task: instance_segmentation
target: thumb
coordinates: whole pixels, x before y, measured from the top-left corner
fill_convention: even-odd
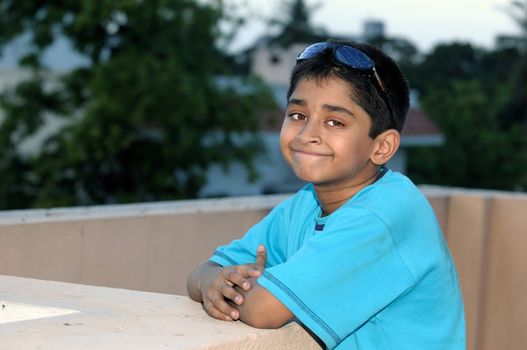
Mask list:
[[[254,266],[255,268],[255,272],[258,272],[258,276],[259,275],[264,271],[266,263],[267,257],[267,253],[266,249],[264,245],[260,244],[257,249],[256,259],[255,262]]]

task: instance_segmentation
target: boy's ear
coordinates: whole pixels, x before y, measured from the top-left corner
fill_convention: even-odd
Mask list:
[[[400,135],[398,131],[394,129],[389,129],[380,134],[374,139],[375,143],[374,150],[371,155],[370,160],[376,165],[380,166],[385,164],[391,159],[398,149],[400,144]]]

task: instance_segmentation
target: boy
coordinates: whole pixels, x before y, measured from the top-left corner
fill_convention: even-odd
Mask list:
[[[465,331],[463,305],[454,265],[432,209],[424,197],[409,179],[384,167],[398,149],[402,130],[409,104],[408,86],[398,67],[390,58],[371,46],[331,41],[312,45],[299,54],[291,77],[287,109],[280,136],[281,151],[296,175],[309,184],[276,208],[241,239],[218,248],[210,260],[194,270],[187,280],[189,297],[202,303],[206,312],[213,317],[224,320],[239,320],[258,328],[277,328],[294,318],[309,329],[330,349],[465,349]]]

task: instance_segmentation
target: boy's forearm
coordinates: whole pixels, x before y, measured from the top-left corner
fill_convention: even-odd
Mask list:
[[[194,269],[189,275],[187,279],[187,292],[190,298],[198,302],[202,302],[201,286],[207,285],[218,275],[222,268],[221,266],[210,262],[205,262]]]
[[[236,287],[236,291],[240,293],[244,298],[244,302],[240,305],[230,304],[239,311],[241,321],[251,326],[258,328],[278,328],[282,326],[292,319],[293,315],[280,301],[264,288],[257,283],[255,279],[250,279],[252,287],[249,291],[244,291],[240,288]]]

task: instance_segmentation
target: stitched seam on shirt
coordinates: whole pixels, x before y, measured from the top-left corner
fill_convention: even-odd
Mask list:
[[[330,335],[337,344],[341,342],[340,338],[332,328],[326,323],[305,304],[301,299],[282,282],[274,276],[268,272],[264,270],[263,274],[267,279],[273,283],[291,298],[300,308],[318,324]]]
[[[241,265],[234,260],[224,253],[218,250],[217,249],[214,253],[214,255],[218,256],[222,258],[227,261],[233,265]]]

